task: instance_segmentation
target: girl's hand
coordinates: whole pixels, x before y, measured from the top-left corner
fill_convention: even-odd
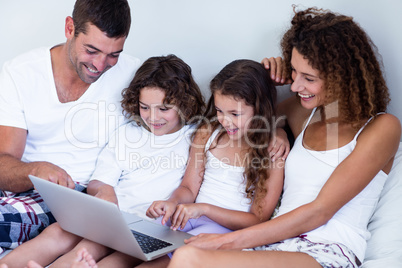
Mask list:
[[[205,204],[195,203],[192,203],[188,204],[183,204],[177,205],[176,210],[174,214],[171,219],[171,229],[176,230],[179,228],[182,229],[186,226],[187,223],[190,218],[195,219],[196,219],[205,214]]]
[[[233,249],[235,248],[234,244],[232,240],[228,234],[199,234],[199,235],[191,237],[191,238],[185,240],[184,242],[193,246],[206,249]]]
[[[276,86],[281,85],[289,84],[293,81],[285,76],[285,68],[282,57],[271,57],[269,58],[264,58],[261,63],[263,64],[266,69],[270,71],[270,75]]]
[[[289,153],[290,149],[290,144],[285,131],[281,128],[277,128],[276,130],[276,134],[271,141],[268,148],[271,158],[272,162],[280,158],[284,161],[286,159]]]
[[[161,216],[163,216],[162,221],[162,223],[164,226],[171,216],[176,210],[176,208],[177,204],[173,202],[169,201],[154,201],[151,205],[146,211],[146,215],[151,218],[157,218]]]

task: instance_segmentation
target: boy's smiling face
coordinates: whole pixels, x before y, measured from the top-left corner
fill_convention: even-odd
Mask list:
[[[169,134],[173,133],[181,129],[182,125],[178,111],[177,107],[173,105],[165,105],[163,101],[165,97],[165,94],[163,90],[157,87],[146,87],[141,89],[139,99],[139,105],[140,115],[145,124],[147,125],[152,133],[158,136]]]

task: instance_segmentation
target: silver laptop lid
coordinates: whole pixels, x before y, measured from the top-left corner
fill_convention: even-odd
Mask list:
[[[77,235],[107,246],[132,256],[145,260],[149,259],[142,251],[131,231],[128,227],[121,213],[116,205],[112,203],[72,189],[29,175],[30,179],[61,227],[65,230]]]

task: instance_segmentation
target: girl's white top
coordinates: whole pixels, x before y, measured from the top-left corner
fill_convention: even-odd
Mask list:
[[[206,160],[204,178],[200,190],[196,199],[196,203],[207,203],[227,209],[249,212],[251,206],[250,199],[246,198],[245,189],[244,168],[239,166],[233,166],[225,163],[223,159],[219,160],[208,150],[215,139],[221,128],[217,128],[208,140],[205,148]]]

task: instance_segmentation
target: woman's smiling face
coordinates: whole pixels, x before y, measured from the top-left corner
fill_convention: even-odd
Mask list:
[[[293,48],[291,61],[292,71],[292,76],[293,82],[291,86],[291,90],[297,93],[301,100],[302,106],[308,109],[324,105],[326,95],[323,87],[325,82],[320,78],[319,71],[315,69],[309,64],[308,60],[303,57],[295,48]]]

